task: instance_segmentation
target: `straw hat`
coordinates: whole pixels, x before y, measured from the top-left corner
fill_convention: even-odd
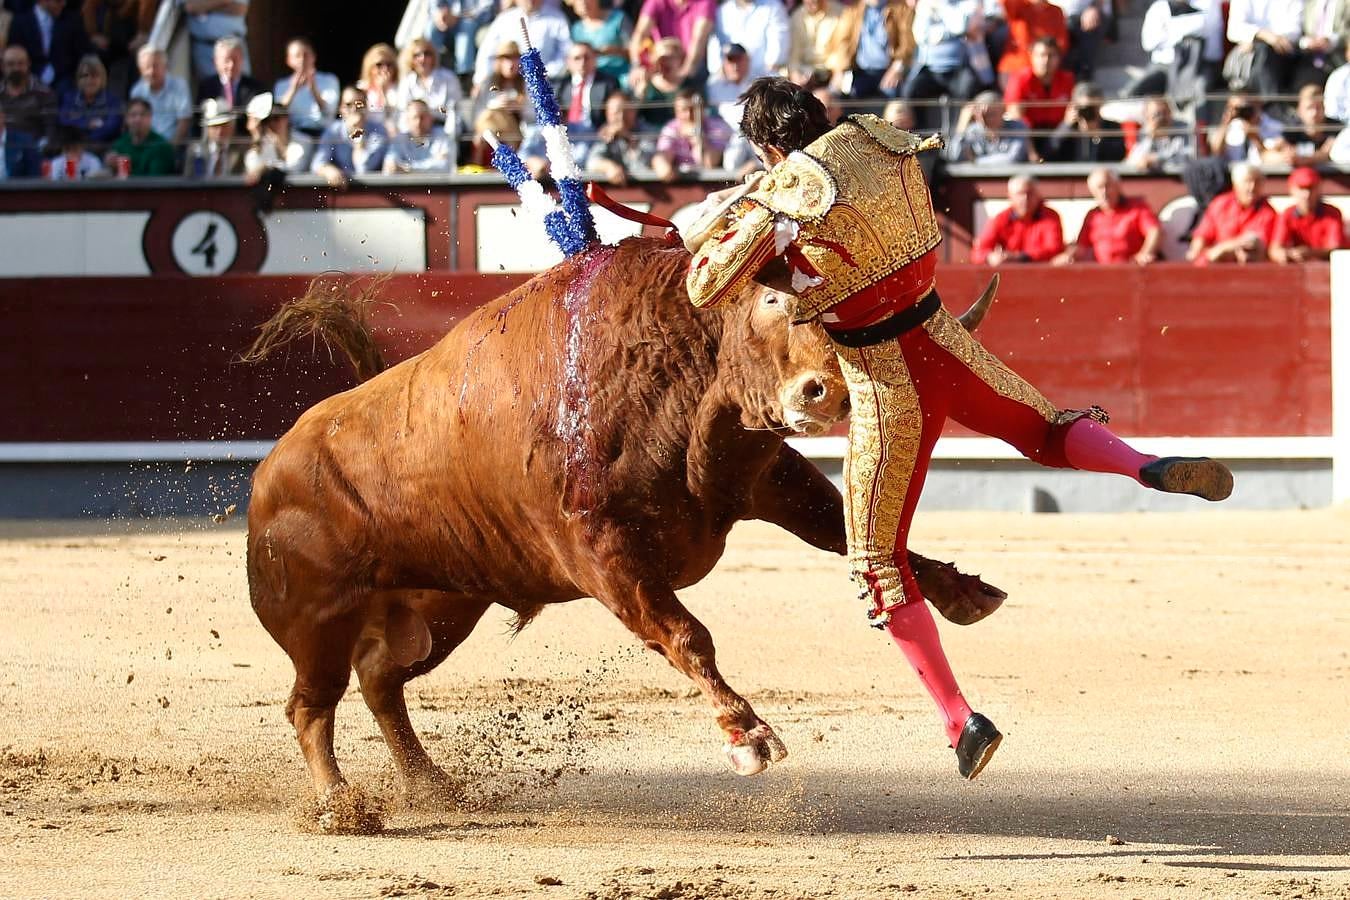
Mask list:
[[[515,41],[508,41],[501,44],[498,48],[496,55],[497,58],[506,57],[520,57],[521,54],[519,46]]]
[[[234,119],[229,107],[221,100],[214,97],[203,102],[201,125],[204,127],[227,124]]]
[[[246,107],[245,112],[248,117],[261,121],[275,115],[283,115],[287,112],[285,107],[275,103],[274,96],[271,92],[264,92],[251,99]]]

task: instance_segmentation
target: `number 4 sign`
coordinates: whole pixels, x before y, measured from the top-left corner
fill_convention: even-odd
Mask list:
[[[189,214],[180,220],[174,230],[171,241],[173,257],[176,264],[185,274],[201,276],[220,274],[228,270],[235,260],[238,249],[238,237],[229,220],[219,213],[208,211],[198,211]]]

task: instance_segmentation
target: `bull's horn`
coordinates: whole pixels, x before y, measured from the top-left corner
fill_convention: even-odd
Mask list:
[[[992,304],[996,296],[1000,278],[999,273],[994,273],[986,289],[969,309],[959,317],[959,321],[967,331],[973,333],[980,325]]]

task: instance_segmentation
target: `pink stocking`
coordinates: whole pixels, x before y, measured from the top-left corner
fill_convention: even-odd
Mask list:
[[[943,651],[934,619],[926,604],[921,599],[892,607],[887,629],[938,706],[951,746],[955,747],[964,726],[972,711],[962,695]]]
[[[1088,418],[1083,418],[1073,422],[1063,437],[1064,455],[1069,465],[1076,469],[1087,471],[1121,474],[1139,481],[1139,471],[1145,465],[1154,461],[1159,457],[1139,453],[1114,434],[1104,425]]]

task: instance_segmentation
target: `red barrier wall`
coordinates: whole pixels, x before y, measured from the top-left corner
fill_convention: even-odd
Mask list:
[[[1294,436],[1330,434],[1329,280],[1327,266],[1216,268],[1166,264],[1149,267],[1005,267],[999,301],[979,333],[985,344],[1062,406],[1104,405],[1121,433],[1135,435]],[[274,439],[312,402],[352,384],[344,363],[304,347],[259,368],[233,362],[280,303],[304,291],[307,278],[244,276],[210,278],[6,280],[0,294],[0,442]],[[392,360],[405,358],[433,342],[467,310],[523,281],[525,276],[426,274],[395,276],[384,293],[398,308],[377,311],[378,338]],[[991,271],[982,267],[946,266],[938,284],[948,308],[959,312],[981,290]]]

